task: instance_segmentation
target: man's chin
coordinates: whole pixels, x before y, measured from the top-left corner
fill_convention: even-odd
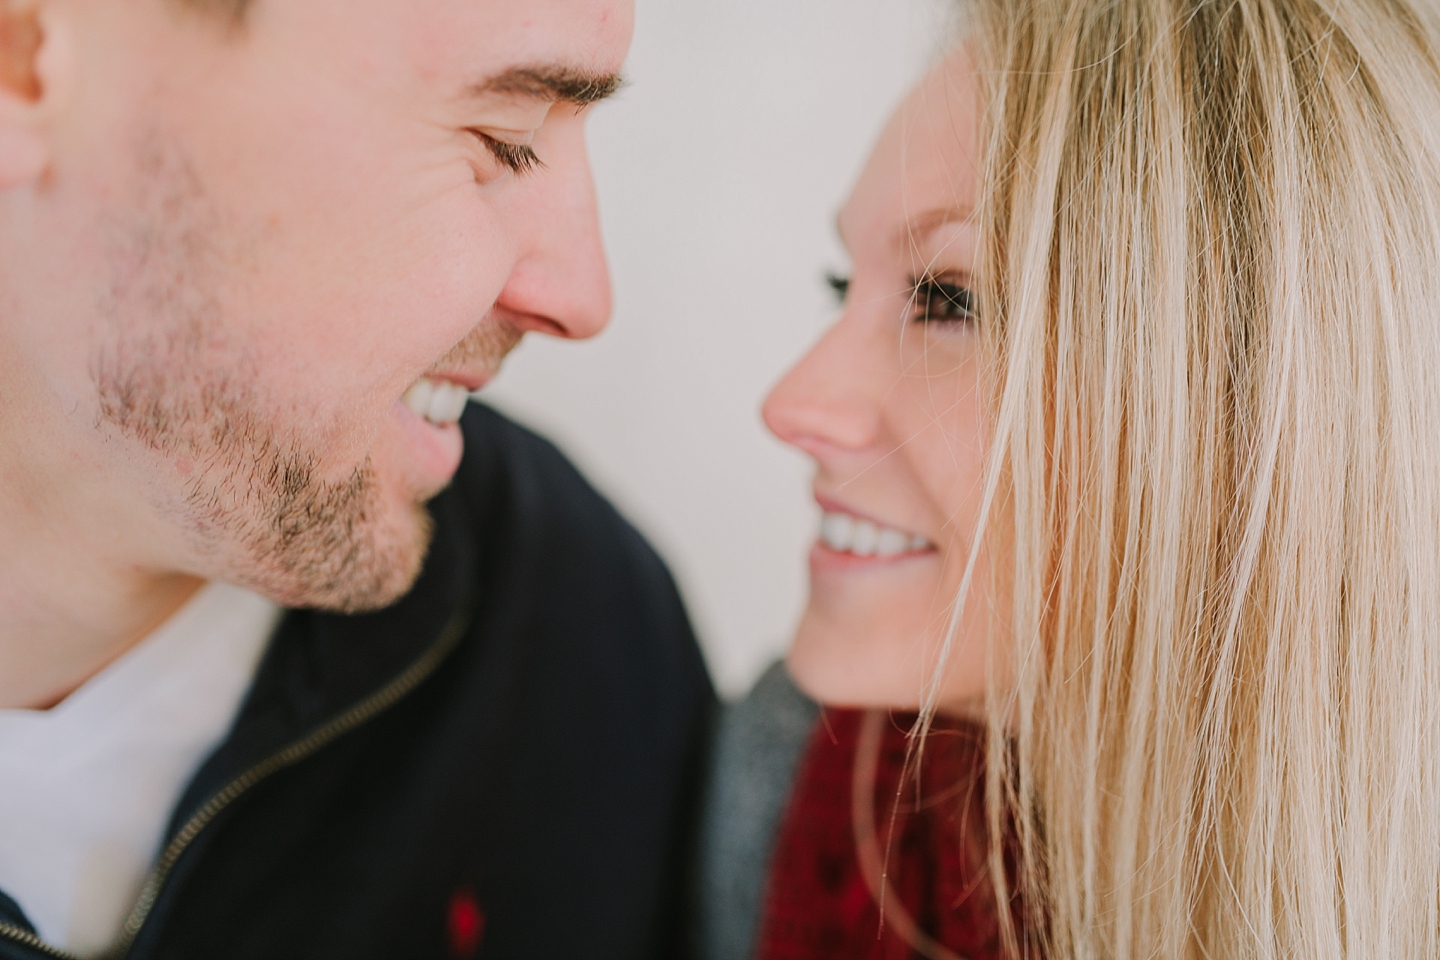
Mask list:
[[[285,607],[311,609],[344,614],[364,613],[389,607],[411,591],[422,570],[433,535],[433,521],[424,506],[410,506],[407,517],[396,517],[383,524],[359,523],[328,537],[337,551],[328,558],[317,557],[312,544],[296,545],[289,551],[282,549],[253,559],[254,573],[233,578],[249,588]]]

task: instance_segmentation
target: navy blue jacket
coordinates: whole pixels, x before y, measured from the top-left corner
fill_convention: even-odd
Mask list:
[[[713,692],[669,572],[644,541],[549,444],[484,407],[473,405],[462,422],[467,451],[454,485],[430,504],[437,531],[424,571],[411,593],[390,609],[357,617],[296,610],[283,619],[232,732],[202,768],[178,804],[163,852],[130,921],[121,955],[139,960],[222,960],[464,958],[655,958],[675,955],[679,903]],[[14,903],[0,895],[0,960],[62,956],[33,937]]]

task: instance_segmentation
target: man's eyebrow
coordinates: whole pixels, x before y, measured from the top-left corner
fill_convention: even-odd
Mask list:
[[[624,81],[620,75],[594,72],[567,66],[524,66],[510,68],[472,84],[466,92],[470,97],[497,96],[509,96],[573,104],[579,106],[589,105],[609,97],[621,87]]]

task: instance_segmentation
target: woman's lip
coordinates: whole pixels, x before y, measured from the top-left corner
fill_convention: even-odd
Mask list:
[[[916,533],[907,528],[854,508],[819,492],[814,492],[814,500],[824,513],[842,513],[871,523],[877,526]]]
[[[876,567],[893,566],[907,562],[935,557],[938,552],[933,546],[920,550],[915,550],[889,556],[872,555],[862,556],[850,552],[834,550],[818,538],[812,546],[809,556],[809,562],[813,572],[819,572],[828,570],[845,571]]]

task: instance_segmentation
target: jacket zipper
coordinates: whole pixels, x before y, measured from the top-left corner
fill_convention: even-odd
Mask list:
[[[17,926],[0,921],[0,938],[16,942],[46,956],[62,960],[80,960],[80,958],[47,944],[37,935]]]
[[[247,770],[208,800],[187,822],[166,847],[148,877],[135,907],[127,920],[118,943],[111,956],[124,958],[141,930],[176,863],[200,832],[241,795],[268,777],[304,759],[393,706],[411,692],[433,672],[459,642],[469,624],[469,606],[466,602],[453,615],[434,644],[405,670],[379,691]]]
[[[136,904],[126,921],[117,944],[106,956],[119,959],[127,954],[151,912],[174,866],[202,830],[241,795],[272,775],[299,762],[398,703],[433,673],[458,643],[469,624],[469,604],[462,603],[431,647],[385,687],[248,769],[211,797],[186,823],[167,845],[147,877]],[[16,941],[55,960],[77,960],[81,959],[47,944],[37,936],[18,927],[0,921],[0,937]]]

